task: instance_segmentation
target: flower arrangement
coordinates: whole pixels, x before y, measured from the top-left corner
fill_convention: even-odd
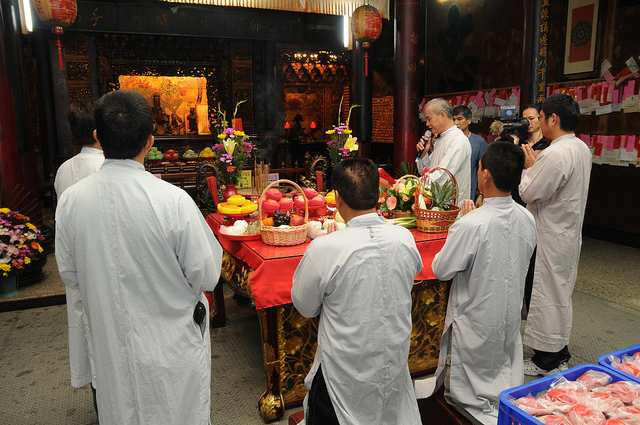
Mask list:
[[[411,210],[415,202],[415,192],[418,186],[419,180],[414,177],[408,177],[405,179],[400,181],[391,188],[387,188],[383,185],[380,186],[381,198],[379,199],[380,205],[380,210],[384,212],[401,211],[406,212]]]
[[[16,274],[25,269],[35,260],[39,259],[43,249],[39,243],[45,239],[38,229],[29,221],[29,217],[7,208],[0,208],[0,276],[5,277]]]
[[[353,109],[361,105],[355,104],[350,107],[346,123],[340,123],[340,112],[342,108],[342,97],[338,111],[338,126],[334,126],[331,130],[324,132],[332,138],[327,144],[328,153],[330,162],[333,167],[339,162],[345,159],[354,157],[359,147],[357,141],[357,137],[352,137],[352,131],[349,127],[350,116]]]
[[[245,164],[251,159],[255,149],[255,145],[249,141],[249,137],[242,131],[235,130],[233,127],[229,127],[226,118],[226,112],[221,110],[219,103],[218,106],[218,123],[214,126],[218,132],[217,138],[219,142],[212,147],[214,163],[219,172],[223,184],[237,184],[240,179],[242,170]],[[240,101],[236,105],[234,113],[234,119],[238,106],[245,101]]]

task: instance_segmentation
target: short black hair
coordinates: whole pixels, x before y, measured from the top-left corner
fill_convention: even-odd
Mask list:
[[[332,181],[333,187],[339,194],[342,199],[351,209],[360,211],[372,209],[376,207],[379,197],[379,175],[377,166],[371,159],[363,158],[352,158],[338,162],[332,173]]]
[[[465,119],[471,119],[472,117],[472,111],[465,105],[458,105],[453,108],[452,115],[454,116],[458,115],[462,115]]]
[[[572,97],[568,95],[560,93],[556,93],[548,97],[542,105],[542,110],[545,115],[545,119],[555,113],[560,119],[560,128],[564,131],[569,132],[573,132],[577,126],[580,115],[580,109],[577,101]]]
[[[97,136],[103,149],[105,158],[112,159],[131,159],[135,157],[141,152],[153,131],[154,126],[151,107],[145,98],[137,92],[128,90],[116,90],[102,96],[96,106],[95,113]]]
[[[542,106],[541,104],[536,102],[537,103],[531,103],[525,106],[522,110],[523,114],[524,112],[524,111],[531,108],[536,109],[538,113],[542,110]]]
[[[488,169],[492,176],[496,188],[503,192],[511,192],[519,183],[524,166],[525,160],[525,156],[523,150],[511,142],[497,141],[488,145],[481,159],[481,169]]]
[[[96,142],[94,138],[93,133],[96,128],[94,111],[97,100],[89,97],[84,97],[72,102],[69,106],[69,110],[67,115],[73,137],[76,144],[83,146],[92,145]]]

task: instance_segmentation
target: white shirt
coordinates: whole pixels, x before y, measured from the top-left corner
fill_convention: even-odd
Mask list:
[[[540,152],[533,166],[526,170],[519,187],[520,195],[535,218],[539,237],[534,274],[534,281],[524,338],[524,343],[534,349],[549,352],[558,352],[568,343],[572,325],[572,294],[576,278],[582,238],[581,233],[588,193],[591,167],[591,153],[586,144],[572,134],[567,134],[554,140],[549,147]]]
[[[458,205],[465,199],[470,199],[471,183],[471,146],[468,139],[460,129],[454,126],[442,133],[435,143],[433,151],[430,155],[426,155],[422,158],[416,160],[420,175],[425,167],[434,168],[438,167],[445,168],[453,174],[458,184],[459,194]],[[442,184],[448,179],[448,175],[439,171],[431,175],[432,182],[436,180]]]
[[[66,161],[59,167],[55,177],[54,186],[58,199],[66,189],[89,175],[94,173],[99,170],[104,160],[104,155],[102,150],[87,146],[83,146],[79,153]]]
[[[369,425],[380,424],[420,425],[421,420],[407,362],[412,328],[411,311],[411,292],[414,279],[423,267],[421,258],[412,235],[407,229],[388,224],[374,212],[356,217],[349,221],[345,229],[314,239],[307,249],[293,277],[292,300],[295,307],[305,318],[320,315],[318,331],[318,345],[313,366],[304,381],[308,390],[320,365],[332,403],[340,423]]]
[[[186,192],[146,172],[142,164],[132,160],[106,160],[99,171],[75,184],[62,194],[56,213],[56,258],[61,276],[72,301],[68,306],[72,384],[80,387],[91,380],[90,359],[94,362],[97,381],[97,400],[101,424],[208,424],[210,420],[210,372],[211,358],[208,325],[203,333],[192,317],[198,300],[208,305],[203,293],[214,289],[220,274],[222,250],[198,208]],[[87,324],[88,335],[84,336],[83,322]]]
[[[453,279],[448,300],[444,332],[440,348],[439,364],[436,373],[438,381],[437,389],[443,382],[448,347],[451,342],[451,358],[450,389],[453,400],[484,424],[497,424],[499,393],[505,390],[524,383],[522,343],[520,334],[521,310],[527,265],[537,241],[535,225],[532,215],[509,197],[485,198],[483,206],[465,215],[451,226],[445,244],[432,263],[434,274],[442,281]]]

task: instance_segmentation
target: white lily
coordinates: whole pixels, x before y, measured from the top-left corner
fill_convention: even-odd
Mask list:
[[[225,150],[228,155],[233,155],[233,153],[237,144],[234,139],[227,139],[223,141],[223,145]]]
[[[344,145],[344,149],[348,149],[350,151],[356,151],[359,149],[359,145],[356,143],[357,139],[357,137],[352,137],[350,134],[347,140]]]

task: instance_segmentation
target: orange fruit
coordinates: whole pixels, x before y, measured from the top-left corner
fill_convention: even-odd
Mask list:
[[[263,218],[262,224],[266,226],[275,226],[275,223],[273,217],[268,217],[264,219]]]

